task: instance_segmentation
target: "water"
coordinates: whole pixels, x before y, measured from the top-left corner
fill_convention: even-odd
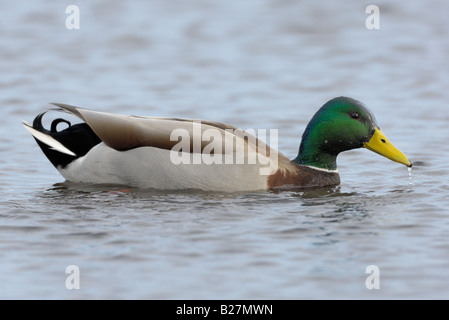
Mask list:
[[[0,160],[0,298],[77,298],[220,299],[391,298],[449,298],[448,192],[449,188],[447,125],[449,120],[447,58],[449,52],[448,3],[443,1],[417,1],[405,4],[398,1],[376,1],[380,9],[380,30],[365,29],[367,2],[303,1],[191,1],[78,2],[81,16],[79,31],[65,29],[65,5],[49,1],[12,3],[1,2],[0,55],[0,147],[2,156]],[[405,167],[363,149],[342,154],[338,160],[342,183],[339,187],[304,191],[274,191],[228,194],[187,191],[179,192],[147,191],[119,186],[87,186],[65,183],[20,124],[20,119],[30,121],[52,101],[61,102],[112,112],[144,115],[212,119],[244,128],[279,128],[279,149],[290,158],[296,156],[302,132],[315,111],[327,100],[343,94],[361,100],[373,111],[385,135],[414,162],[412,186]],[[66,266],[80,267],[80,290],[66,290]],[[380,267],[380,289],[367,290],[365,283],[369,264]]]

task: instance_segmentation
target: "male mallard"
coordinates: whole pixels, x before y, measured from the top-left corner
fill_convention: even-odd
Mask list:
[[[351,149],[363,147],[411,168],[411,163],[406,156],[392,145],[377,126],[375,118],[361,102],[347,97],[339,97],[329,101],[320,108],[309,123],[304,133],[297,158],[291,160],[267,146],[258,139],[234,127],[215,122],[167,118],[156,118],[121,115],[99,112],[62,104],[54,104],[59,108],[80,118],[84,123],[72,125],[66,119],[53,120],[50,131],[42,126],[43,113],[37,116],[32,125],[24,122],[24,126],[34,137],[46,156],[67,181],[98,184],[119,184],[144,188],[169,189],[198,189],[214,191],[243,191],[269,189],[280,187],[317,187],[338,185],[340,181],[336,161],[339,153]],[[57,132],[57,127],[60,122],[66,123],[68,128]]]

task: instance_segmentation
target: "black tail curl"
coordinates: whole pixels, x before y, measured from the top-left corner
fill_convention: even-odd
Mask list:
[[[53,149],[46,144],[36,139],[38,144],[51,163],[57,168],[64,168],[69,164],[76,159],[84,156],[94,147],[102,141],[85,122],[73,125],[67,119],[58,118],[52,121],[50,130],[45,128],[42,123],[42,119],[46,112],[43,112],[36,117],[33,122],[33,128],[41,132],[50,136],[59,142],[76,155],[74,156],[63,153]],[[57,131],[57,128],[60,123],[64,123],[68,125],[68,127],[61,131]]]
[[[53,120],[50,131],[54,133],[55,132],[57,132],[57,128],[58,124],[62,122],[67,124],[70,129],[71,125],[71,122],[67,120],[60,118]]]

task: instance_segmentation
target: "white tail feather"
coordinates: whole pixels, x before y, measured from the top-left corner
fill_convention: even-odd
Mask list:
[[[31,124],[25,121],[23,121],[23,126],[38,140],[47,145],[53,150],[72,156],[76,156],[76,154],[71,151],[51,136],[41,132],[33,128]]]

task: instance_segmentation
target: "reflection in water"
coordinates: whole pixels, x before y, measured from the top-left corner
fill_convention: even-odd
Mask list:
[[[313,216],[329,219],[328,222],[338,222],[349,219],[359,220],[369,216],[366,203],[370,199],[360,193],[354,192],[342,192],[340,186],[329,187],[310,190],[306,190],[299,192],[291,193],[291,197],[297,197],[303,200],[302,205],[305,207],[312,207],[327,208],[328,210],[324,212],[310,214]]]
[[[305,205],[315,205],[314,200],[318,200],[326,198],[333,198],[348,197],[358,195],[354,192],[341,192],[341,186],[335,186],[333,187],[327,187],[312,189],[306,189],[296,194],[292,194],[292,196],[298,196],[304,199],[309,199],[313,201],[306,201]]]

